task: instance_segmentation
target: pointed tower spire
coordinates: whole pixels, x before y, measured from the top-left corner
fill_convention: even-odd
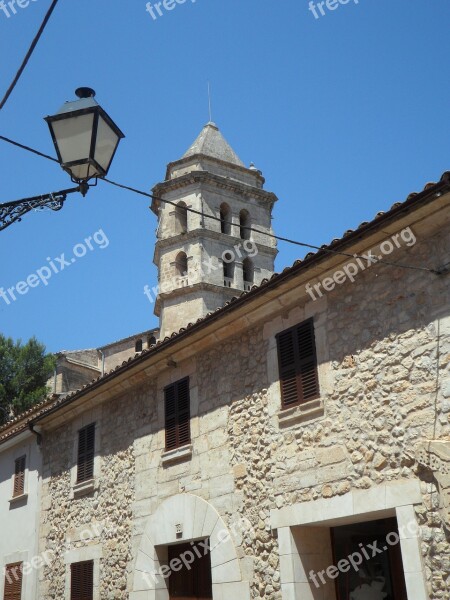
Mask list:
[[[187,151],[182,158],[190,157],[196,155],[201,155],[221,160],[243,167],[245,167],[244,164],[224,138],[216,124],[212,122],[208,122],[204,127],[199,135]]]

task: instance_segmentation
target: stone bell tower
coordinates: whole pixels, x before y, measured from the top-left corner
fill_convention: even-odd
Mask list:
[[[277,198],[273,193],[263,190],[264,177],[254,166],[246,167],[226,141],[215,124],[209,122],[183,157],[167,166],[166,179],[153,188],[152,193],[160,199],[153,200],[152,209],[158,218],[157,239],[153,262],[158,266],[159,289],[154,312],[160,319],[160,335],[161,339],[223,305],[228,300],[271,276],[274,271],[274,260],[277,254],[276,241],[264,234],[272,233],[271,220],[272,210]],[[251,232],[252,227],[264,233]],[[194,209],[198,214],[187,209]]]

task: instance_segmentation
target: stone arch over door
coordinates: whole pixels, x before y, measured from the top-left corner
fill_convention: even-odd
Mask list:
[[[130,595],[130,600],[168,600],[167,577],[163,576],[171,570],[167,563],[167,547],[171,545],[209,538],[210,545],[213,592],[213,600],[223,600],[223,598],[239,598],[239,600],[250,600],[250,583],[243,580],[237,552],[229,530],[217,511],[206,500],[191,494],[179,494],[163,501],[153,515],[149,516],[137,553],[133,581],[133,590]],[[181,534],[177,533],[177,529],[181,529]]]

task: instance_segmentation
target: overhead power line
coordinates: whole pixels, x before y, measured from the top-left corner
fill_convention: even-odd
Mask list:
[[[23,61],[12,82],[6,92],[0,104],[0,110],[3,108],[12,92],[16,86],[32,55],[39,41],[50,18],[59,0],[53,0],[51,5],[45,16],[43,21],[40,27],[27,52]]]
[[[29,152],[39,156],[55,162],[59,164],[59,161],[55,158],[51,156],[34,149],[28,146],[18,143],[11,139],[4,136],[0,135],[0,140],[4,141],[10,144],[25,150]]]
[[[325,246],[318,246],[279,236],[247,226],[240,226],[240,228],[255,233],[274,239],[295,245],[328,253],[363,260],[367,260],[369,256],[354,254],[333,250]],[[172,201],[166,200],[135,188],[118,183],[106,178],[102,178],[102,180],[119,188],[127,190],[132,192],[173,206],[178,208],[178,204]],[[425,271],[436,274],[440,274],[436,270],[425,267],[420,267],[391,262],[376,258],[373,264],[383,264],[407,269]],[[187,211],[215,221],[222,222],[222,219],[188,207],[183,207]]]
[[[326,246],[318,246],[280,236],[256,229],[252,227],[242,226],[242,229],[294,245],[327,253],[355,259],[368,260],[368,256],[353,254],[332,249]],[[177,207],[177,203],[162,198],[133,187],[122,184],[106,178],[102,178],[102,180],[118,188],[123,189],[150,199],[155,200]],[[441,269],[435,269],[397,263],[374,257],[376,260],[371,264],[382,264],[399,268],[429,272],[440,276],[444,271]],[[59,161],[53,157],[23,144],[19,143],[4,136],[0,135],[0,140],[4,141],[15,146],[59,164]],[[222,222],[220,217],[216,217],[194,209],[185,206],[185,210],[192,213],[214,221]]]

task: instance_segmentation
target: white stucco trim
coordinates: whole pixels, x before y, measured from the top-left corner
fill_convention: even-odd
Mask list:
[[[352,523],[374,519],[383,518],[383,512],[393,514],[392,509],[402,506],[413,505],[422,503],[422,497],[419,480],[415,479],[387,482],[365,490],[356,489],[344,495],[328,499],[321,499],[314,501],[296,504],[278,509],[271,510],[271,523],[272,529],[288,526],[322,524],[338,524]]]
[[[401,550],[408,600],[428,600],[425,571],[420,548],[420,530],[415,517],[414,505],[423,503],[419,480],[412,479],[385,483],[366,490],[354,490],[342,496],[297,504],[271,511],[271,527],[278,530],[281,577],[283,600],[293,600],[301,593],[302,600],[311,600],[315,597],[310,583],[303,569],[291,527],[300,527],[306,536],[309,530],[314,533],[313,537],[317,539],[321,530],[349,523],[361,522],[396,516],[399,530]]]
[[[213,600],[223,600],[227,598],[239,598],[239,600],[250,600],[250,583],[243,579],[237,552],[227,526],[213,506],[200,497],[190,494],[180,494],[165,500],[148,520],[137,553],[134,572],[133,589],[130,595],[130,600],[168,600],[167,582],[161,575],[155,576],[167,561],[167,546],[190,541],[210,539],[213,594]],[[181,528],[182,534],[176,533]]]

